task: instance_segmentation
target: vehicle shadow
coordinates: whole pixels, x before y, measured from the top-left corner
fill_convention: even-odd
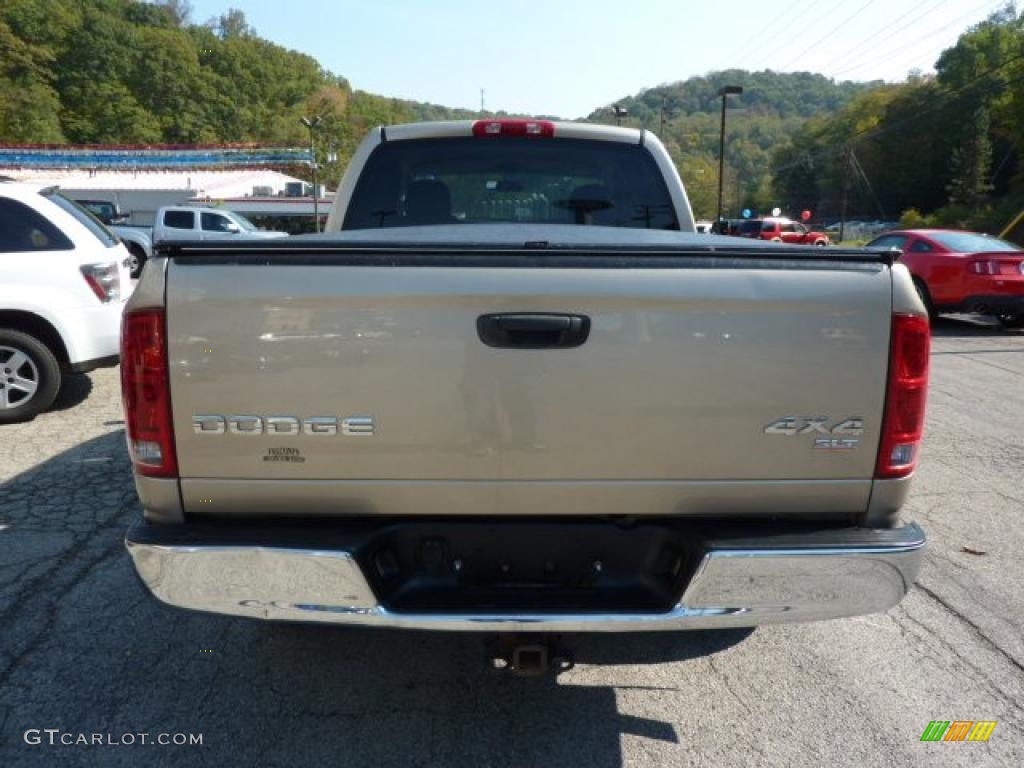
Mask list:
[[[949,316],[943,315],[934,320],[931,327],[932,336],[940,338],[991,337],[1020,336],[1024,335],[1024,330],[1018,329],[1006,329],[994,319],[989,317],[973,315],[963,315]]]
[[[62,385],[54,402],[47,411],[61,411],[73,408],[85,401],[93,391],[93,383],[91,377],[87,374],[66,375],[63,380]]]
[[[752,630],[565,636],[561,640],[575,651],[576,670],[527,680],[489,668],[489,635],[409,632],[310,625],[283,625],[181,611],[156,602],[139,582],[122,544],[125,530],[140,514],[120,429],[79,445],[0,485],[0,687],[0,763],[6,766],[50,764],[155,765],[544,765],[622,766],[625,762],[625,735],[686,747],[674,713],[704,706],[699,693],[675,683],[687,664],[700,664],[748,638]],[[202,733],[202,747],[132,745],[81,750],[26,744],[23,735],[28,728],[58,728],[77,734]]]

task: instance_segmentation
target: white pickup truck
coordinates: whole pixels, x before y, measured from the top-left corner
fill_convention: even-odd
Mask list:
[[[126,536],[139,575],[159,599],[181,607],[260,618],[429,629],[517,631],[612,631],[716,627],[831,618],[885,610],[899,601],[915,581],[925,542],[921,528],[898,518],[919,456],[928,371],[930,327],[907,271],[881,251],[802,247],[696,234],[686,193],[663,146],[647,131],[544,121],[489,120],[378,128],[362,143],[343,179],[324,235],[258,242],[200,242],[167,246],[144,275],[126,312],[122,369],[128,436],[144,515]]]
[[[263,230],[258,228],[242,215],[223,208],[190,206],[162,206],[156,214],[152,231],[152,239],[155,244],[174,242],[200,240],[218,240],[239,236],[252,239],[273,239],[287,236],[286,232]]]

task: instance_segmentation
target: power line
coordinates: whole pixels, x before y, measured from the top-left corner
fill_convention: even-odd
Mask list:
[[[854,170],[856,170],[860,178],[874,200],[881,216],[884,220],[886,216],[884,209],[867,176],[855,152],[851,148],[850,157]]]
[[[935,10],[939,7],[946,4],[947,0],[922,0],[892,21],[884,23],[883,29],[872,33],[848,49],[844,54],[829,62],[820,70],[826,72],[838,61],[847,61],[852,56],[862,57],[910,25],[919,22],[919,17],[915,16],[901,26],[893,27],[925,6],[931,4],[925,11],[921,11],[920,16]],[[888,33],[877,38],[878,33],[888,29]],[[992,0],[986,0],[987,4]]]
[[[989,182],[990,184],[994,184],[999,175],[1010,159],[1015,153],[1015,147],[1011,144],[1006,154],[993,173]]]
[[[776,39],[781,35],[791,36],[791,30],[784,25],[778,25],[775,29],[775,33],[766,37],[762,29],[758,28],[751,36],[744,40],[742,44],[734,48],[729,55],[729,59],[735,58],[737,54],[747,50],[749,46],[758,41],[763,42]],[[790,4],[776,17],[780,19],[786,19],[795,8],[803,3],[807,2],[807,0],[795,0]],[[723,67],[728,69],[728,63]]]
[[[945,108],[946,104],[937,104],[936,106],[917,112],[914,116],[890,125],[882,125],[863,129],[855,133],[851,138],[856,141],[867,137],[880,135],[917,121],[922,117]],[[1016,62],[1024,59],[1024,52],[1010,57],[999,64],[983,72],[955,89],[945,92],[945,96],[954,96],[962,93],[983,79]],[[1024,75],[998,84],[1003,86],[1024,80]]]
[[[754,64],[750,69],[755,69],[768,61],[777,53],[789,47],[794,37],[804,30],[813,25],[820,18],[812,17],[808,12],[803,17],[807,20],[801,27],[791,27],[783,25],[776,25],[782,37],[781,44],[773,46],[766,55],[763,53],[754,60]],[[826,15],[832,10],[828,9]],[[779,37],[778,34],[771,37]]]
[[[947,107],[947,104],[938,104],[930,108],[917,112],[910,118],[889,124],[882,124],[859,130],[848,138],[844,146],[851,146],[856,142],[888,133],[920,120],[921,118]],[[986,70],[954,89],[946,91],[942,94],[947,97],[959,95],[987,77],[1024,58],[1024,52],[1012,56],[997,65]],[[812,163],[814,159],[820,159],[833,154],[836,150],[832,148],[824,148],[816,152],[805,151],[799,160],[771,169],[771,175],[775,175],[783,171]],[[1002,87],[1024,80],[1024,75],[995,84]]]
[[[861,13],[873,4],[875,0],[868,0],[865,4],[861,6],[832,29],[824,35],[820,36],[809,46],[783,66],[782,69],[788,69],[793,62],[801,60],[805,55],[816,48],[836,33],[847,23],[852,19]]]
[[[911,46],[903,46],[887,56],[880,58],[862,59],[857,63],[833,73],[835,77],[869,66],[886,62],[907,54],[909,50],[913,50],[919,47],[919,44],[948,31],[952,27],[965,19],[976,16],[981,9],[987,9],[987,14],[1004,4],[1005,0],[999,0],[993,5],[991,0],[987,1],[950,21],[943,24],[929,33],[916,38]]]

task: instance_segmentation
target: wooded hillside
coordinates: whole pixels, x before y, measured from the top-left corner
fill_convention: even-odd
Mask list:
[[[819,74],[730,70],[654,87],[616,102],[629,111],[623,123],[659,131],[679,168],[699,217],[713,216],[718,182],[719,88],[726,84],[744,86],[743,95],[729,98],[725,184],[725,214],[733,216],[746,207],[762,212],[778,205],[789,212],[811,209],[817,220],[837,217],[845,184],[851,215],[893,219],[908,211],[908,221],[995,228],[1024,203],[1024,19],[1011,5],[969,31],[935,63],[935,76],[911,76],[902,84],[835,82]],[[317,147],[319,159],[334,156],[321,178],[338,179],[354,147],[371,126],[382,123],[478,117],[476,112],[389,98],[352,89],[346,78],[323,69],[314,58],[261,39],[237,9],[200,24],[189,18],[187,0],[3,0],[0,11],[0,142],[65,143],[257,143],[303,147],[309,139],[299,117],[318,113],[323,119]],[[590,114],[591,121],[615,122],[610,104]]]

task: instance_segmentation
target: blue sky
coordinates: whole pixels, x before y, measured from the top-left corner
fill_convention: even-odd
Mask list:
[[[960,33],[1005,4],[1000,0],[798,0],[709,2],[705,0],[588,0],[378,0],[369,3],[338,0],[192,0],[194,22],[203,22],[233,7],[241,9],[261,37],[314,56],[326,68],[347,78],[355,88],[385,95],[477,109],[483,87],[488,109],[576,118],[640,89],[715,70],[731,68],[817,71],[844,80],[902,80],[911,69],[930,70],[940,52],[954,43]]]

